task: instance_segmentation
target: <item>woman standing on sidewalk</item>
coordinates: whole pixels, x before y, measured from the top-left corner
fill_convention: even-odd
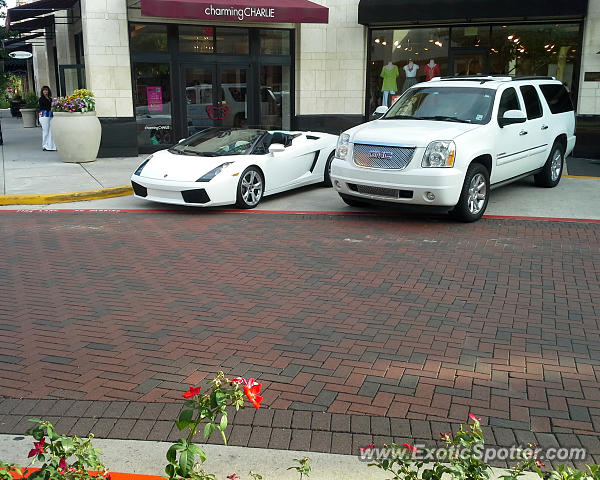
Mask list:
[[[50,126],[53,115],[51,109],[52,100],[50,87],[44,85],[41,90],[41,96],[39,100],[39,120],[43,132],[42,147],[43,151],[56,151],[56,147],[52,139]]]

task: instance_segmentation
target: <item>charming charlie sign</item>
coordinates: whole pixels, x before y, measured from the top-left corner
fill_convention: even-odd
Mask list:
[[[276,19],[275,12],[275,8],[255,8],[251,7],[241,8],[215,8],[212,4],[205,9],[205,14],[209,17],[215,17],[215,19],[225,19],[229,20],[233,17],[240,21],[248,20],[259,21],[265,21],[271,19]]]
[[[250,22],[263,23],[267,22],[286,23],[328,23],[328,8],[308,0],[141,0],[141,13],[145,16],[172,18],[179,18],[232,22]]]

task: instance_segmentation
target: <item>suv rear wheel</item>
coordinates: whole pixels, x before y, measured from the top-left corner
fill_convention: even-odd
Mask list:
[[[564,161],[564,151],[562,145],[558,143],[555,143],[547,160],[543,168],[539,173],[534,175],[535,184],[541,187],[550,188],[554,187],[559,183],[562,173]]]
[[[489,173],[486,167],[478,163],[473,163],[468,167],[467,171],[458,203],[451,212],[454,217],[463,222],[473,222],[479,219],[484,213],[488,204],[490,188]]]

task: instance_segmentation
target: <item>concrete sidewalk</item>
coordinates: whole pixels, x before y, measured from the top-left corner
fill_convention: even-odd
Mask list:
[[[81,164],[62,162],[57,152],[42,151],[41,144],[42,128],[23,128],[21,118],[6,117],[8,111],[2,111],[2,129],[4,144],[0,149],[0,195],[39,195],[80,192],[96,192],[95,198],[105,198],[103,190],[124,186],[128,187],[127,195],[131,194],[129,180],[131,174],[141,162],[139,157],[101,158],[93,162]],[[71,201],[78,199],[76,194]]]

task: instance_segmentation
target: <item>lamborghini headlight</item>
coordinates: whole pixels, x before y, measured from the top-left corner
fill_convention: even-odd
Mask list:
[[[150,155],[149,157],[145,159],[143,163],[139,165],[139,166],[134,173],[134,174],[139,176],[146,165],[153,157],[153,155]]]
[[[348,153],[350,135],[345,133],[344,133],[339,136],[335,153],[335,157],[342,160],[345,160]]]
[[[456,154],[456,147],[454,141],[433,141],[427,146],[422,162],[422,167],[431,167],[435,168],[444,167],[453,167]]]
[[[221,171],[234,162],[226,162],[208,172],[198,179],[197,178],[196,182],[208,182],[218,175]]]

